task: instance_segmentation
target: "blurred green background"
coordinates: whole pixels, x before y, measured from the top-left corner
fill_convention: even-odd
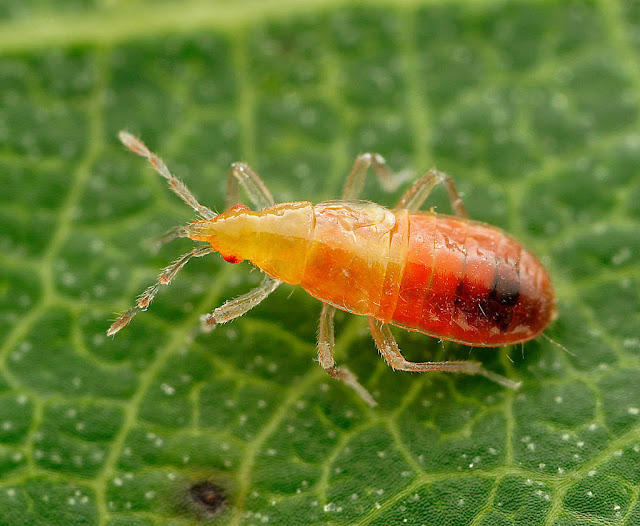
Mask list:
[[[279,524],[543,526],[640,524],[640,132],[640,6],[638,2],[392,1],[134,2],[0,0],[0,525],[122,525]],[[207,335],[196,335],[199,316],[259,283],[259,273],[213,256],[191,262],[150,308],[113,339],[104,336],[111,319],[130,306],[161,268],[191,246],[183,239],[153,254],[148,239],[194,217],[144,161],[121,148],[115,136],[121,128],[140,135],[209,207],[224,206],[225,172],[230,162],[245,159],[260,173],[278,201],[335,199],[354,158],[363,151],[381,152],[395,170],[411,169],[416,177],[434,165],[454,176],[473,218],[493,223],[513,233],[541,257],[553,276],[559,302],[559,318],[546,333],[572,351],[572,356],[543,339],[513,348],[474,350],[395,330],[410,360],[478,358],[488,368],[524,382],[514,393],[479,377],[393,373],[378,356],[362,318],[337,316],[337,361],[353,369],[381,405],[372,411],[345,387],[329,379],[314,360],[319,302],[286,285],[250,314]],[[390,206],[405,188],[388,195],[370,178],[365,197]],[[450,210],[440,189],[429,202],[441,212]],[[194,497],[193,485],[210,489]]]

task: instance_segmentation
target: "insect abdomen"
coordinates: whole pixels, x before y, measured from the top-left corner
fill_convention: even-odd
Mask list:
[[[460,218],[430,214],[411,214],[409,218],[410,232],[406,264],[399,292],[398,301],[390,321],[394,324],[445,339],[478,346],[497,346],[531,340],[542,331],[554,316],[554,298],[548,275],[538,260],[502,230],[480,223]]]

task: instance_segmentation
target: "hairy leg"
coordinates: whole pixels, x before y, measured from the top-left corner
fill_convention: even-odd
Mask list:
[[[334,356],[334,328],[333,321],[335,312],[334,308],[327,304],[323,304],[319,327],[318,340],[318,357],[320,364],[327,373],[334,378],[342,381],[351,388],[371,407],[378,405],[370,394],[358,381],[356,377],[350,370],[345,367],[339,367],[335,365]]]
[[[227,174],[227,191],[226,210],[240,203],[239,184],[244,188],[252,204],[259,210],[275,205],[275,201],[270,192],[262,180],[253,169],[243,162],[237,162],[232,164]]]
[[[211,313],[201,317],[201,325],[204,331],[210,331],[218,324],[226,323],[243,315],[247,312],[255,307],[270,295],[282,282],[267,275],[266,274],[260,285],[248,292],[236,298],[226,302]]]
[[[410,189],[406,192],[396,205],[396,209],[407,209],[413,211],[418,210],[424,203],[433,189],[438,184],[443,184],[447,191],[452,208],[456,215],[463,217],[469,217],[466,208],[458,192],[453,180],[448,174],[432,169],[414,183]]]
[[[406,360],[402,354],[387,324],[373,318],[369,318],[370,329],[378,350],[390,366],[395,370],[418,372],[428,372],[432,371],[461,373],[484,376],[493,381],[507,388],[516,389],[520,388],[520,382],[516,382],[498,374],[485,370],[480,363],[471,361],[420,362],[411,362]]]
[[[385,160],[380,154],[374,153],[365,153],[357,157],[346,180],[341,197],[345,200],[351,200],[359,198],[363,188],[368,169],[372,167],[380,182],[381,186],[385,189],[390,191],[395,189],[401,178],[390,170]]]

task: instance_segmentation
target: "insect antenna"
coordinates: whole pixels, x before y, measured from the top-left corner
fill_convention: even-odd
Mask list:
[[[171,173],[161,158],[149,150],[147,146],[141,141],[126,131],[120,131],[118,136],[123,145],[133,152],[140,156],[145,157],[156,171],[168,181],[169,185],[174,192],[197,213],[205,219],[211,219],[218,215],[207,207],[200,204],[184,183],[174,176]]]
[[[135,305],[117,319],[110,327],[107,332],[108,336],[114,335],[129,323],[138,313],[147,309],[157,293],[161,285],[168,285],[176,275],[186,264],[192,257],[201,257],[212,252],[211,246],[203,245],[195,248],[189,252],[183,255],[163,270],[155,284],[147,288],[138,299]]]
[[[565,346],[554,340],[546,334],[542,332],[542,336],[550,342],[558,347],[570,355],[575,357],[577,355],[576,354],[568,350]]]
[[[156,254],[163,245],[172,241],[175,239],[189,237],[189,231],[187,227],[183,226],[178,226],[172,228],[164,233],[154,237],[151,240],[151,250]]]

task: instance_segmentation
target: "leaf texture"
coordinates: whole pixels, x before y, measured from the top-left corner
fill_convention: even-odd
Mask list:
[[[640,137],[640,7],[634,1],[379,2],[368,6],[349,1],[273,2],[56,2],[1,0],[0,11],[0,525],[186,526],[200,524],[524,526],[631,525],[640,524]],[[416,177],[434,165],[454,176],[472,217],[507,229],[532,249],[550,269],[559,299],[559,317],[546,333],[571,351],[571,355],[544,338],[515,348],[473,349],[395,330],[409,360],[478,358],[488,368],[524,382],[520,392],[511,392],[478,377],[393,373],[377,355],[363,319],[337,314],[337,361],[352,368],[381,405],[372,411],[348,389],[327,377],[314,360],[319,302],[286,285],[248,315],[205,336],[197,332],[199,316],[257,284],[261,278],[245,264],[227,265],[217,255],[191,262],[149,308],[113,339],[104,334],[115,312],[125,310],[165,265],[190,248],[184,239],[150,252],[150,239],[193,215],[141,159],[123,150],[115,135],[123,128],[141,136],[191,188],[203,204],[219,210],[224,206],[225,172],[231,161],[246,160],[259,172],[278,201],[335,199],[357,153],[379,151],[396,171],[409,169]],[[371,177],[365,188],[366,198],[391,206],[405,188],[386,194]],[[440,189],[428,203],[448,213],[446,197]]]

